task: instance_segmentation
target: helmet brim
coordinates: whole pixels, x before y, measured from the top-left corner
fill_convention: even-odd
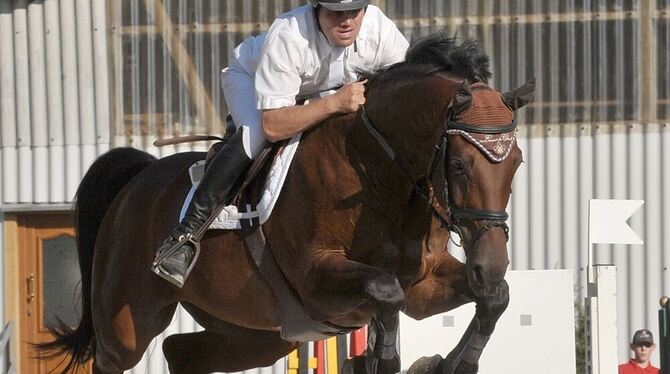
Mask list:
[[[345,11],[356,10],[361,9],[365,7],[369,4],[369,1],[353,1],[349,3],[336,3],[318,2],[321,6],[329,10],[334,11]]]

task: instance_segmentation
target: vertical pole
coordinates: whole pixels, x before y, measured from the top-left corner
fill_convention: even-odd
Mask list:
[[[616,373],[618,368],[617,323],[616,273],[616,267],[611,265],[597,265],[593,267],[595,296],[589,296],[586,301],[587,309],[587,334],[588,338],[587,351],[591,354],[587,359],[587,366],[590,374]]]
[[[639,87],[649,87],[640,90],[639,98],[640,120],[643,125],[656,122],[657,120],[658,91],[657,72],[657,35],[655,27],[657,6],[657,1],[639,1],[639,13],[640,61],[640,73],[638,76]]]
[[[662,373],[667,373],[670,369],[670,333],[669,329],[670,319],[670,308],[668,296],[663,296],[660,301],[661,308],[659,311],[659,336],[660,364],[660,369]]]
[[[310,362],[309,351],[309,343],[303,343],[298,349],[298,371],[297,369],[298,374],[309,374],[310,365],[309,360]]]
[[[298,349],[296,349],[287,356],[287,374],[298,374],[299,368],[299,360]]]
[[[317,363],[316,364],[316,369],[313,374],[326,374],[325,362],[325,358],[324,341],[314,341],[314,354],[316,358]]]
[[[589,205],[587,211],[587,221],[589,224],[587,234],[587,267],[586,272],[587,282],[587,296],[585,299],[585,333],[586,347],[585,351],[586,357],[586,374],[599,374],[599,362],[597,354],[598,350],[598,343],[597,339],[598,333],[598,329],[597,318],[597,290],[594,283],[593,262],[593,245],[591,239],[591,200],[589,200]]]
[[[351,333],[350,346],[350,352],[349,356],[353,357],[361,355],[365,352],[367,345],[366,327],[364,327],[360,329]]]
[[[336,339],[337,339],[337,362],[338,370],[341,370],[343,363],[347,360],[348,356],[347,347],[347,336],[345,335],[338,335]]]
[[[588,245],[587,266],[587,293],[588,297],[592,296],[590,291],[592,290],[591,285],[594,281],[593,266],[593,244],[591,240],[591,206],[592,202],[589,199],[589,206],[587,210],[588,212],[587,222],[589,222],[588,232],[587,237],[588,241]]]
[[[338,350],[337,337],[333,337],[329,338],[325,341],[326,349],[326,370],[327,374],[338,374],[339,367],[338,360]]]

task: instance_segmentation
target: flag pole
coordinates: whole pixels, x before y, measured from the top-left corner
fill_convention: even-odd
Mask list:
[[[587,292],[590,293],[589,291],[590,287],[588,286],[594,282],[593,265],[593,245],[592,241],[591,216],[591,208],[592,200],[590,199],[588,203],[588,210],[587,217],[588,227],[587,238],[588,244],[587,267]]]

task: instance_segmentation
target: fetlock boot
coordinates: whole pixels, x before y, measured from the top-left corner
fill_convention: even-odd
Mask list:
[[[192,270],[199,255],[199,241],[206,230],[203,226],[219,205],[228,205],[237,191],[233,188],[252,162],[244,150],[242,132],[241,127],[226,143],[213,158],[197,188],[183,219],[175,228],[170,235],[158,248],[151,270],[177,287],[181,288]]]

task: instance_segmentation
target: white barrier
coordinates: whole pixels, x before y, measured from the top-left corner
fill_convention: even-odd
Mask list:
[[[508,271],[506,279],[510,286],[510,304],[498,322],[495,330],[480,359],[480,373],[512,374],[527,373],[560,374],[575,374],[576,369],[575,348],[574,299],[572,270],[544,270],[540,271]],[[421,321],[415,321],[401,313],[400,323],[400,352],[403,374],[420,356],[431,356],[438,353],[444,357],[458,342],[471,320],[475,310],[474,304],[470,303],[455,310],[427,318]]]
[[[593,283],[588,284],[588,296],[585,303],[586,319],[585,333],[586,337],[586,348],[587,374],[614,373],[618,372],[617,315],[616,276],[616,267],[612,265],[594,265],[593,270]]]

